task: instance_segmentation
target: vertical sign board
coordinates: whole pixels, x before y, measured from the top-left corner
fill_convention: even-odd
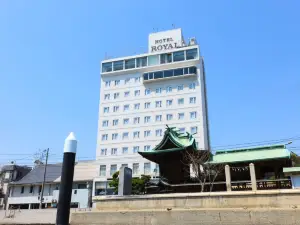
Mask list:
[[[151,53],[166,51],[171,50],[175,48],[181,47],[183,42],[182,32],[181,29],[173,29],[175,30],[170,30],[161,32],[153,33],[149,34],[148,50],[150,54]]]
[[[120,170],[119,176],[118,193],[119,196],[127,195],[131,195],[132,191],[132,170],[130,168],[123,166],[122,166]]]

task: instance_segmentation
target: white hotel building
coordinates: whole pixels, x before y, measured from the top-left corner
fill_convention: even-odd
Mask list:
[[[111,178],[113,173],[119,170],[122,165],[126,165],[132,169],[134,177],[143,174],[158,175],[159,170],[155,164],[139,156],[138,151],[148,151],[155,147],[162,139],[166,125],[179,128],[183,132],[191,132],[197,140],[198,149],[209,149],[209,137],[204,62],[195,38],[191,38],[187,44],[183,38],[181,28],[167,31],[149,34],[149,53],[101,61],[101,83],[99,113],[98,131],[96,157],[99,165],[99,174],[94,180],[94,194],[98,195],[106,193],[107,179]]]

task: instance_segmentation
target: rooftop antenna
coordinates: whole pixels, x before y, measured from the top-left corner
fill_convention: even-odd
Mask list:
[[[175,24],[172,24],[172,28],[175,28]]]

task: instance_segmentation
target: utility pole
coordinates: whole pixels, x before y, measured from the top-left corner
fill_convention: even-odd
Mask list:
[[[47,168],[48,158],[49,148],[45,150],[46,152],[46,160],[44,168],[44,174],[43,179],[42,188],[40,196],[40,203],[39,208],[42,209],[43,197],[44,191],[45,181]]]

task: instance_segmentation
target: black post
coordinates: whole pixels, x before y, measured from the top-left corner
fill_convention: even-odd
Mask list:
[[[57,208],[57,212],[56,225],[69,225],[70,208],[72,193],[72,189],[74,170],[76,152],[77,142],[72,132],[68,137],[65,142],[62,170],[60,189],[59,194],[59,198]]]

